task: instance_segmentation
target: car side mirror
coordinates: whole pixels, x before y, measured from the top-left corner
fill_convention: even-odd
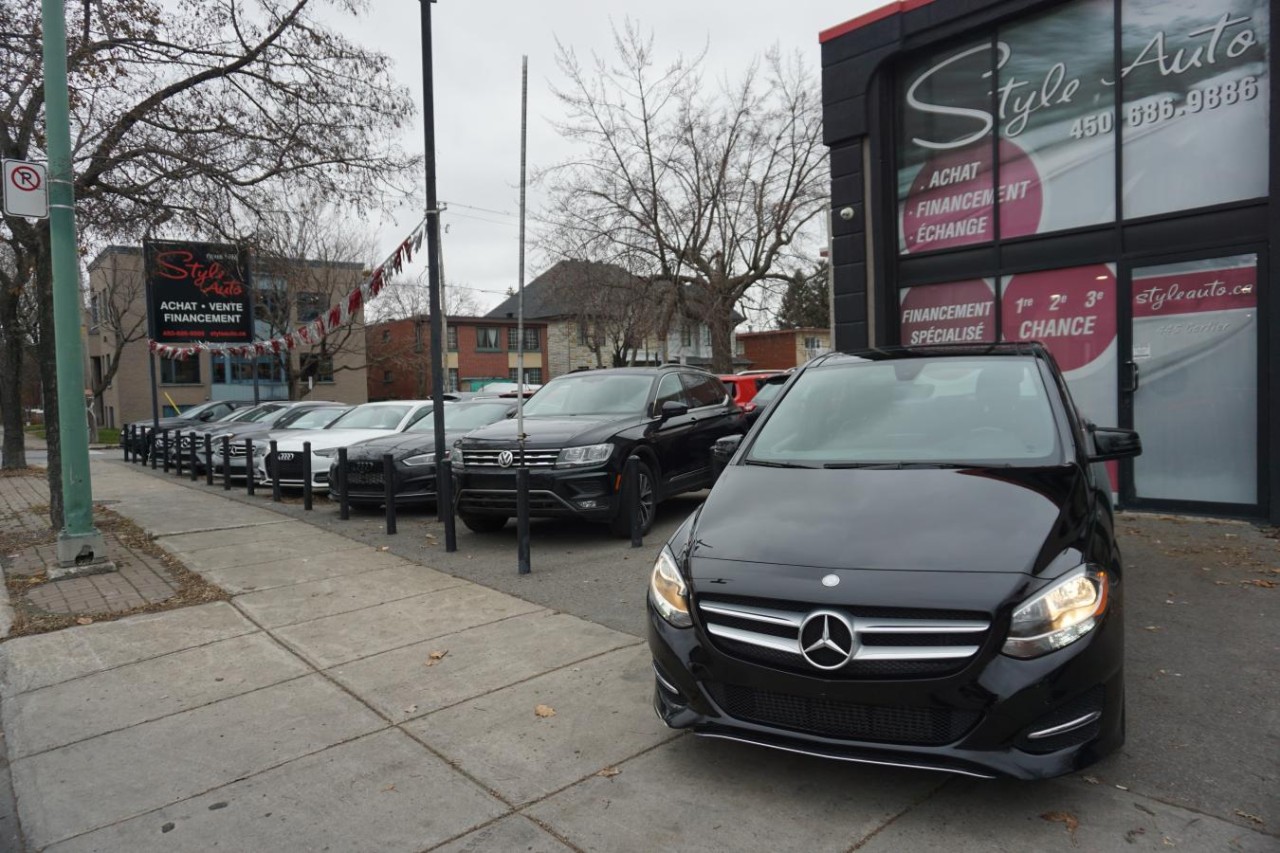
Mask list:
[[[688,413],[689,407],[685,404],[669,400],[662,403],[659,412],[659,417],[663,421],[676,417],[682,416]]]
[[[713,481],[717,480],[739,447],[743,436],[739,435],[729,435],[716,440],[712,446],[711,455],[711,465]]]
[[[1094,446],[1094,452],[1089,455],[1089,461],[1094,462],[1136,457],[1142,453],[1141,439],[1136,431],[1118,428],[1106,428],[1090,426],[1089,430]]]

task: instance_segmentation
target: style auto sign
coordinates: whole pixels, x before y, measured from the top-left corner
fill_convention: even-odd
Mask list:
[[[247,254],[231,246],[193,242],[155,242],[146,244],[144,248],[149,296],[148,305],[153,340],[163,343],[191,342],[246,343],[254,341],[254,330],[249,288]]]

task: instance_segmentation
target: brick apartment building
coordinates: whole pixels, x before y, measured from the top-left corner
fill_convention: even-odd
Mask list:
[[[367,390],[368,400],[421,399],[430,395],[430,318],[426,314],[369,325],[365,339],[368,366]],[[515,381],[519,364],[517,321],[487,317],[446,317],[447,362],[446,391],[476,391],[492,381]],[[547,327],[545,323],[526,321],[524,349],[525,382],[540,385],[549,379],[546,341]]]
[[[181,361],[156,358],[160,416],[210,400],[253,400],[256,371],[259,400],[289,400],[291,384],[294,397],[361,403],[366,401],[364,326],[358,318],[336,331],[323,343],[290,354],[249,357],[212,356],[209,352]],[[118,369],[94,406],[99,425],[112,428],[152,417],[147,341],[144,260],[140,247],[109,246],[89,264],[89,305],[85,321],[86,385],[101,384],[116,356],[116,340],[128,340],[118,354]],[[253,277],[256,293],[258,338],[271,338],[273,325],[298,326],[313,319],[361,282],[362,264],[289,260],[255,268]]]
[[[784,330],[737,333],[738,353],[752,363],[752,370],[774,369],[783,370],[801,365],[809,360],[830,350],[830,330],[825,328],[801,328]]]

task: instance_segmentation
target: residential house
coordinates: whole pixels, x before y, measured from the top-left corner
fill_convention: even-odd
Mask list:
[[[416,315],[369,325],[365,339],[368,363],[367,388],[369,400],[421,399],[431,395],[430,367],[431,339],[429,315]],[[518,325],[516,321],[482,317],[453,316],[445,318],[447,348],[445,388],[451,391],[475,391],[494,381],[516,381],[520,361]],[[526,384],[540,384],[549,378],[545,323],[528,321],[524,328],[524,366]]]
[[[737,340],[740,354],[751,362],[753,369],[771,369],[784,370],[801,365],[813,358],[830,351],[830,330],[826,328],[798,328],[782,330],[738,333]]]

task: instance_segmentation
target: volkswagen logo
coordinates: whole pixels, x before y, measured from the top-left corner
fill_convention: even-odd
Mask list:
[[[498,456],[498,464],[504,468],[508,468],[514,463],[514,456],[512,452],[508,450],[502,450]]]
[[[291,461],[294,457],[294,453],[290,452],[279,452],[278,457],[279,461]]]
[[[853,656],[856,649],[855,636],[851,625],[845,616],[831,611],[816,611],[808,615],[800,627],[799,641],[802,655],[814,667],[823,670],[834,670],[844,666]]]

